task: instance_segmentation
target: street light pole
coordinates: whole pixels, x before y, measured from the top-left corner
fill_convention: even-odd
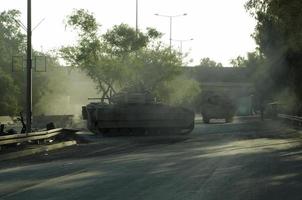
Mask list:
[[[26,98],[26,132],[27,134],[31,132],[32,118],[32,37],[31,18],[31,0],[27,0],[27,79]]]
[[[170,46],[170,50],[172,46],[172,16],[168,17],[170,18],[170,45],[169,43]]]
[[[136,33],[138,33],[138,0],[136,0]]]
[[[191,39],[181,40],[172,40],[175,41],[180,42],[180,53],[182,53],[183,42],[188,42],[194,40],[192,37]]]
[[[170,45],[170,50],[172,47],[172,20],[174,17],[178,17],[185,16],[188,14],[186,13],[185,13],[177,15],[165,15],[157,14],[157,13],[154,15],[164,17],[168,17],[170,21],[170,39],[169,37]]]

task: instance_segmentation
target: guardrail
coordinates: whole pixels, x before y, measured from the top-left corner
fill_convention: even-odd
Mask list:
[[[58,135],[64,132],[76,132],[76,130],[66,129],[60,128],[56,128],[58,129],[51,129],[53,130],[35,132],[27,134],[17,134],[0,136],[0,146],[9,144],[13,144],[25,142],[29,141],[42,140],[48,139]]]
[[[293,124],[294,125],[298,126],[302,126],[302,117],[295,116],[283,114],[278,114],[278,116],[277,114],[278,118],[285,120]]]

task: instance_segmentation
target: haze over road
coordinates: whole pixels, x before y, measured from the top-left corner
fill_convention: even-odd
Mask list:
[[[301,187],[302,179],[301,175],[302,155],[301,136],[299,132],[284,127],[274,122],[267,121],[264,123],[254,118],[237,118],[233,124],[197,124],[193,133],[187,136],[139,137],[107,138],[99,139],[97,143],[86,144],[55,152],[51,152],[47,155],[41,155],[0,164],[0,199],[6,200],[17,199],[57,199],[73,199],[120,199],[143,200],[160,199],[166,200],[187,199],[236,199],[240,200],[265,199],[301,199]]]

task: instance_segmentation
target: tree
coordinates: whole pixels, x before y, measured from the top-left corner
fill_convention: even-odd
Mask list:
[[[20,27],[19,20],[21,13],[17,10],[9,10],[0,13],[0,89],[0,115],[17,115],[20,111],[24,111],[25,105],[25,97],[24,93],[26,85],[25,66],[24,67],[25,62],[26,38],[22,32]],[[47,61],[47,71],[39,73],[35,71],[35,66],[33,66],[33,109],[34,115],[42,113],[45,107],[51,105],[54,101],[51,97],[59,96],[66,93],[66,89],[62,83],[66,80],[66,77],[58,67],[59,65],[55,58],[49,55],[33,50],[33,57],[35,60],[35,56],[46,57]],[[16,66],[12,66],[12,57],[18,56],[14,60]],[[14,71],[12,73],[12,67],[14,67]]]
[[[4,71],[9,72],[11,71],[11,64],[12,56],[15,55],[19,55],[24,53],[25,49],[25,36],[21,31],[18,23],[17,22],[21,14],[20,11],[16,10],[10,10],[8,11],[4,11],[0,13],[0,56],[0,66]]]
[[[20,110],[20,89],[17,85],[16,79],[14,79],[11,73],[11,64],[12,56],[15,55],[22,54],[24,51],[24,42],[25,36],[22,34],[18,24],[16,21],[20,16],[20,12],[16,10],[8,10],[0,13],[0,86],[1,84],[0,91],[0,115],[13,115],[17,114]]]
[[[302,100],[302,90],[301,92],[302,82],[301,78],[302,72],[302,37],[301,33],[302,29],[301,25],[302,21],[302,12],[301,14],[302,2],[299,0],[249,0],[246,4],[247,10],[256,18],[257,22],[256,30],[254,34],[254,37],[261,53],[266,60],[268,67],[268,72],[274,83],[275,89],[290,87],[294,89],[295,93],[300,101]]]
[[[196,109],[198,106],[200,102],[197,102],[201,92],[200,83],[183,75],[179,76],[178,76],[162,87],[159,87],[157,91],[160,95],[159,96],[161,97],[163,101],[173,105],[178,105],[191,107],[192,109]]]
[[[121,56],[127,54],[132,53],[141,49],[145,47],[154,39],[158,39],[162,34],[156,31],[155,29],[151,28],[147,28],[147,33],[145,34],[130,27],[126,24],[122,24],[118,25],[115,25],[112,29],[107,31],[107,33],[103,35],[104,40],[108,47],[107,51],[115,55]]]
[[[165,85],[181,72],[181,55],[175,51],[171,51],[168,47],[163,46],[158,40],[162,34],[152,28],[148,28],[146,32],[137,31],[133,28],[125,24],[116,25],[104,34],[100,34],[98,28],[100,27],[97,23],[92,13],[82,9],[76,10],[67,18],[67,26],[77,30],[79,38],[78,42],[75,46],[63,47],[60,51],[61,54],[71,66],[79,68],[87,74],[96,84],[98,89],[102,96],[102,99],[106,98],[110,98],[112,94],[122,90],[134,90],[138,91],[147,90],[156,95],[160,95],[159,88]]]
[[[231,60],[230,63],[233,67],[246,67],[246,62],[248,61],[244,58],[246,57],[239,56],[236,58]]]
[[[206,58],[202,58],[200,61],[200,62],[199,66],[204,67],[222,67],[224,66],[220,63],[217,63],[209,58],[207,56]]]
[[[1,84],[0,91],[0,115],[9,115],[13,116],[13,115],[17,114],[20,109],[20,106],[17,98],[16,98],[19,94],[20,96],[20,91],[18,87],[14,84],[14,80],[5,72],[0,68],[0,86]]]
[[[246,68],[250,78],[250,81],[255,82],[259,82],[260,77],[263,77],[262,74],[265,74],[267,69],[266,67],[266,63],[264,57],[260,54],[259,50],[255,50],[254,52],[248,52],[246,58],[242,56],[238,56],[237,58],[231,60],[230,64],[231,63],[233,67],[242,67]]]

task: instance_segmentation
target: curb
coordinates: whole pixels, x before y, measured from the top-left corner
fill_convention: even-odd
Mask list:
[[[59,149],[77,144],[77,142],[73,140],[71,141],[63,142],[55,144],[49,145],[44,146],[32,149],[29,149],[17,152],[10,153],[2,155],[1,154],[0,161],[2,161],[9,160],[18,158],[27,156],[50,151]]]

